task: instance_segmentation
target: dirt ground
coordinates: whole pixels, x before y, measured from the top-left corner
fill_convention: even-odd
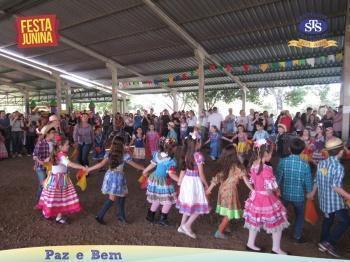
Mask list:
[[[64,245],[144,245],[190,247],[223,249],[232,250],[244,250],[248,235],[248,231],[243,228],[243,220],[232,221],[230,225],[232,232],[227,240],[214,239],[213,235],[221,218],[212,211],[209,215],[202,216],[194,223],[194,230],[197,234],[198,238],[194,240],[177,232],[176,230],[181,218],[176,208],[172,208],[169,218],[171,226],[165,227],[151,224],[144,219],[149,205],[146,201],[145,191],[140,189],[137,182],[140,172],[130,167],[126,167],[129,195],[126,201],[126,212],[129,225],[122,224],[116,218],[116,207],[111,208],[105,217],[106,227],[95,222],[95,216],[106,198],[100,191],[104,175],[103,171],[93,173],[89,175],[87,191],[83,192],[77,189],[84,211],[71,217],[69,225],[59,225],[54,222],[43,219],[40,212],[34,209],[35,204],[35,193],[37,186],[37,178],[32,169],[33,163],[30,157],[19,158],[0,161],[0,250],[26,247]],[[292,240],[293,226],[289,227],[283,234],[282,247],[293,255],[315,257],[330,257],[318,251],[317,246],[320,234],[320,223],[315,226],[305,224],[304,234],[308,243],[302,244],[295,244]],[[265,233],[260,233],[256,243],[270,252],[272,243],[271,237]],[[339,245],[341,254],[346,258],[350,258],[350,254],[345,252],[346,247],[349,247],[349,231]],[[205,167],[208,180],[215,174],[216,164],[208,159]],[[247,198],[248,192],[242,182],[240,187],[241,203]],[[217,190],[212,193],[211,205],[215,207]],[[293,222],[293,215],[291,211],[289,220]],[[348,177],[346,185],[350,185]],[[72,171],[71,178],[75,181]],[[347,167],[347,177],[350,171]],[[345,163],[348,168],[350,163]]]

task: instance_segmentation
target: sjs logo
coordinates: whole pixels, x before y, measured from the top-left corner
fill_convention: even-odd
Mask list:
[[[307,35],[314,35],[323,34],[326,30],[327,32],[328,26],[326,20],[315,18],[310,18],[308,19],[302,20],[299,24],[299,28],[298,26],[299,32],[300,32]]]

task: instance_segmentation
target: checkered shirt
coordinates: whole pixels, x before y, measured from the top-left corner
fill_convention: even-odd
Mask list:
[[[281,158],[277,168],[277,183],[281,189],[282,197],[284,200],[296,202],[304,202],[305,198],[305,192],[311,192],[313,187],[312,177],[310,167],[307,162],[302,160],[299,155],[291,155],[285,158]]]
[[[337,158],[332,156],[327,159],[319,162],[317,169],[316,182],[318,189],[318,193],[320,209],[326,214],[332,213],[338,210],[345,209],[346,207],[343,198],[338,193],[334,191],[333,187],[342,187],[342,183],[344,176],[344,168]]]

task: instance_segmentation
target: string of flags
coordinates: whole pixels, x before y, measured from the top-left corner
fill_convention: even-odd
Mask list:
[[[317,64],[322,64],[330,62],[341,62],[343,59],[343,53],[338,53],[336,54],[331,54],[327,56],[314,57],[310,58],[289,60],[269,63],[257,64],[244,64],[240,66],[235,66],[232,64],[221,64],[223,65],[210,64],[208,68],[210,72],[223,72],[225,71],[230,73],[243,71],[245,73],[252,71],[258,71],[265,72],[270,69],[274,70],[283,69],[287,69],[300,66],[304,66],[308,65],[313,67]],[[169,86],[173,85],[175,81],[187,80],[194,76],[198,75],[198,70],[190,70],[192,71],[175,74],[168,74],[167,78],[142,81],[124,82],[119,82],[119,88],[139,87],[152,86]]]

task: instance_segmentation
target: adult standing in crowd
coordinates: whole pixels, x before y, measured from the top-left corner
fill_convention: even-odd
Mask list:
[[[233,112],[232,108],[229,108],[229,114],[225,117],[224,124],[225,133],[229,133],[227,134],[234,133],[236,131],[236,127],[235,124],[236,118],[233,114]],[[217,126],[219,129],[220,131],[220,126]]]
[[[81,119],[80,123],[75,126],[74,132],[73,136],[75,144],[78,148],[79,150],[79,154],[78,161],[81,165],[86,166],[90,165],[89,164],[88,159],[88,155],[90,151],[93,144],[94,138],[94,134],[92,126],[88,123],[89,119],[88,113],[84,113],[81,115]]]
[[[106,139],[108,137],[111,129],[111,118],[108,111],[106,110],[104,113],[104,115],[102,119],[103,135]]]
[[[131,137],[133,133],[134,121],[134,117],[132,113],[131,113],[127,115],[125,119],[125,130],[130,136]]]
[[[115,116],[115,118],[114,129],[117,133],[122,131],[124,128],[124,120],[120,113],[118,111]]]
[[[343,107],[344,106],[340,105],[337,112],[335,111],[333,111],[333,127],[334,133],[336,137],[341,138],[342,134],[342,111]]]
[[[168,123],[171,121],[168,110],[166,109],[165,109],[162,114],[160,121],[161,121],[160,125],[161,129],[161,136],[166,137],[167,137],[168,131]]]
[[[135,133],[137,129],[138,128],[142,126],[142,118],[140,110],[137,110],[136,114],[134,116],[134,129]]]
[[[244,128],[244,130],[247,130],[248,121],[248,117],[247,117],[245,112],[244,110],[240,110],[240,111],[239,115],[240,114],[237,118],[237,126],[240,125],[242,125]]]
[[[193,110],[190,110],[187,118],[188,132],[188,133],[193,132],[195,125],[196,127],[197,121],[197,116],[196,118],[195,114]]]
[[[4,137],[5,141],[5,146],[8,153],[9,158],[10,156],[10,147],[11,133],[11,129],[10,120],[6,114],[5,111],[0,111],[0,131]]]
[[[212,115],[211,113],[208,117],[208,121],[210,126],[216,126],[220,133],[221,131],[223,119],[223,116],[219,113],[217,107],[214,107],[213,110]]]
[[[247,125],[247,129],[248,133],[252,136],[253,135],[254,127],[254,119],[255,113],[254,109],[250,109],[250,112],[248,116],[247,117],[248,122]]]
[[[12,143],[12,147],[13,157],[18,157],[16,156],[22,157],[22,151],[23,143],[22,145],[23,133],[24,123],[23,116],[17,111],[12,114],[12,116],[10,120],[11,129]]]

